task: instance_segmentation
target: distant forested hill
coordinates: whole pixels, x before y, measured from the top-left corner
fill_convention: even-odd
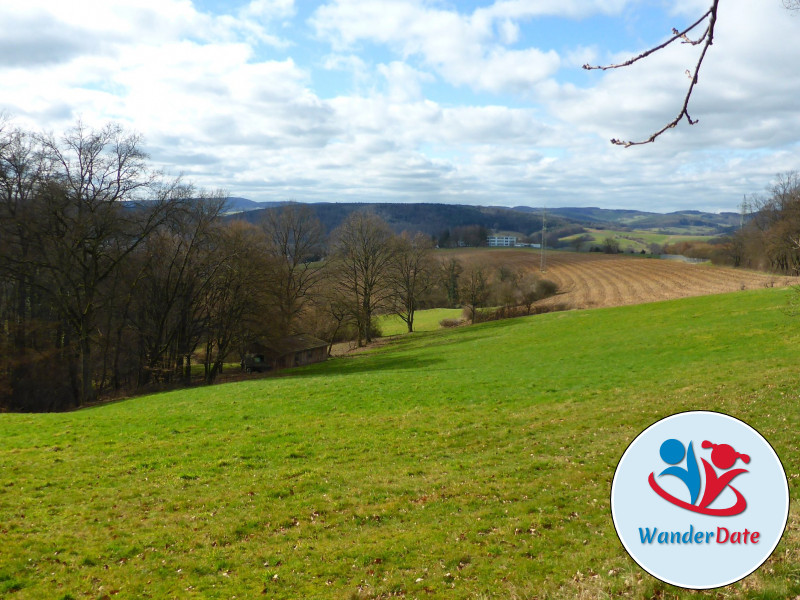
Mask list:
[[[333,231],[352,211],[363,210],[371,211],[387,221],[395,232],[409,231],[414,232],[420,231],[433,236],[437,236],[446,230],[459,227],[477,226],[489,229],[516,232],[526,235],[540,231],[542,226],[541,214],[532,212],[524,212],[510,208],[426,203],[407,204],[403,203],[315,203],[309,205],[315,212],[327,231]],[[263,211],[273,209],[268,208],[260,210],[251,210],[234,216],[255,222],[262,218]],[[548,228],[567,225],[566,219],[554,216],[548,219]]]
[[[426,203],[312,203],[307,205],[313,209],[327,231],[332,231],[352,212],[358,210],[371,210],[387,221],[396,232],[408,231],[413,232],[419,231],[437,237],[444,231],[462,227],[476,226],[492,230],[530,235],[542,230],[542,208],[519,206],[514,208]],[[739,226],[740,217],[738,213],[710,213],[688,210],[664,214],[645,211],[605,209],[593,207],[547,208],[547,220],[548,232],[576,225],[612,229],[634,229],[662,231],[698,228],[704,233],[725,234]],[[241,218],[253,222],[260,220],[263,212],[286,204],[281,202],[260,203],[241,198],[233,198],[231,204],[233,209],[239,212],[232,218]]]

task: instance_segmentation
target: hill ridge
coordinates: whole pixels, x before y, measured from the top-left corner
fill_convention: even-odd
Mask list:
[[[405,203],[359,203],[315,202],[302,204],[312,209],[328,231],[336,228],[352,211],[363,210],[373,211],[386,220],[395,231],[419,231],[436,236],[446,229],[473,226],[483,227],[489,230],[515,231],[527,235],[541,231],[543,207],[520,206],[510,207],[435,203],[431,202]],[[552,230],[572,225],[662,230],[673,228],[703,228],[717,234],[729,233],[739,225],[739,215],[735,213],[710,213],[692,210],[687,210],[659,213],[627,209],[606,209],[595,207],[556,207],[546,209],[548,229]],[[260,220],[263,211],[286,205],[290,202],[259,203],[245,198],[232,198],[231,207],[238,212],[236,217],[253,222]]]

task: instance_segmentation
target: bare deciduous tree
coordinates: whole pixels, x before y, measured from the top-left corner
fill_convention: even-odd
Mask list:
[[[393,290],[394,312],[406,323],[408,332],[413,332],[414,315],[424,295],[434,286],[437,265],[432,256],[433,248],[433,243],[429,236],[419,233],[413,236],[405,233],[396,238],[393,251],[394,255],[390,265],[390,277]]]
[[[476,317],[478,308],[484,306],[489,294],[489,283],[485,274],[481,267],[473,266],[464,270],[459,279],[459,296],[463,305],[469,310],[470,320],[474,324]]]
[[[575,237],[570,240],[570,244],[573,248],[575,252],[580,252],[581,248],[586,244],[591,242],[593,239],[590,235],[586,234],[582,234]]]
[[[526,314],[530,314],[532,306],[535,302],[544,297],[540,278],[531,272],[523,276],[520,282],[521,300],[526,309]]]
[[[732,263],[752,268],[766,269],[793,275],[800,274],[800,174],[796,172],[789,172],[777,176],[766,197],[751,197],[745,201],[751,212],[743,226],[733,237],[728,249]]]
[[[448,305],[455,308],[459,302],[459,279],[464,269],[462,264],[454,257],[442,263],[440,272],[441,284],[446,291]]]
[[[34,170],[23,174],[31,184],[32,197],[21,191],[19,178],[14,198],[28,209],[28,218],[15,218],[16,238],[22,245],[21,252],[9,255],[7,265],[15,271],[39,274],[29,282],[48,296],[74,338],[80,367],[76,377],[76,403],[81,404],[94,399],[93,358],[98,314],[109,301],[104,287],[127,258],[163,221],[170,206],[162,192],[166,189],[156,186],[156,175],[146,167],[146,156],[140,147],[140,138],[115,125],[109,125],[99,130],[91,130],[79,123],[60,139],[50,136],[34,136],[30,151],[37,157],[30,164]]]
[[[279,327],[281,335],[296,333],[298,320],[310,296],[310,292],[320,279],[323,265],[321,258],[324,234],[321,223],[308,206],[291,204],[280,209],[268,210],[262,221],[262,227],[266,237],[267,251],[270,258],[272,282],[268,289],[279,314]]]
[[[224,208],[224,198],[217,195],[197,199],[191,188],[185,188],[180,191],[180,205],[167,222],[148,240],[144,250],[144,275],[139,287],[133,321],[141,349],[141,369],[138,382],[141,386],[154,380],[169,381],[176,375],[188,383],[191,376],[191,357],[204,332],[204,318],[200,304],[212,283],[215,272],[223,262],[218,249],[221,232],[217,226],[218,219]]]
[[[353,317],[357,324],[359,345],[364,341],[371,343],[373,332],[373,318],[377,310],[386,305],[391,296],[392,292],[389,276],[389,269],[392,258],[392,242],[393,234],[388,225],[376,214],[365,212],[353,212],[332,235],[332,255],[336,274],[333,279],[342,299],[345,299]]]
[[[269,286],[267,277],[258,275],[267,272],[267,259],[265,255],[262,232],[254,226],[242,221],[233,221],[221,227],[217,251],[219,266],[215,271],[201,302],[206,327],[205,336],[204,378],[206,383],[213,383],[217,376],[222,370],[225,359],[234,348],[247,343],[250,334],[256,332],[262,319],[266,316],[267,301],[263,299]]]
[[[617,254],[621,252],[620,244],[619,240],[618,240],[612,236],[607,236],[603,241],[603,251],[607,254]]]

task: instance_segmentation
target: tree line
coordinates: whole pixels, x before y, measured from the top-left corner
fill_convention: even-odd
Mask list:
[[[718,264],[759,270],[794,276],[800,275],[800,175],[796,171],[777,175],[765,194],[753,195],[743,199],[740,226],[734,233],[707,241],[688,241],[664,246],[664,253],[679,254],[692,258],[703,258]]]
[[[0,410],[47,411],[83,406],[105,396],[215,380],[226,362],[240,360],[250,343],[263,338],[278,340],[297,333],[310,333],[330,342],[346,338],[368,344],[378,333],[376,315],[397,313],[413,331],[415,311],[423,307],[478,305],[486,298],[486,285],[467,290],[462,266],[455,260],[448,266],[433,256],[434,241],[424,233],[395,235],[386,222],[371,212],[355,212],[328,235],[309,207],[293,204],[265,212],[256,224],[226,216],[226,193],[199,190],[177,178],[170,178],[151,168],[140,137],[113,124],[95,130],[79,123],[60,137],[23,130],[3,120],[0,129]]]
[[[729,239],[726,244],[727,260],[735,266],[771,271],[788,275],[800,275],[800,175],[796,172],[789,172],[778,175],[766,194],[754,196],[744,199],[742,225],[740,230]]]
[[[0,131],[0,301],[2,369],[0,387],[3,407],[24,410],[49,410],[92,402],[101,391],[146,384],[162,377],[167,370],[177,377],[183,373],[181,359],[192,351],[202,328],[221,332],[222,326],[215,321],[217,305],[224,300],[219,284],[231,260],[226,251],[216,252],[230,237],[215,224],[223,204],[219,193],[194,201],[197,192],[177,179],[170,180],[149,168],[139,137],[114,124],[95,131],[79,123],[62,137],[15,129],[6,122]]]

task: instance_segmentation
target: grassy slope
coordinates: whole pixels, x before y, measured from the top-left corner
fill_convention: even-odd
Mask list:
[[[782,313],[787,291],[774,289],[620,308],[561,313],[410,336],[380,351],[305,368],[287,376],[152,396],[65,415],[0,415],[0,592],[12,598],[193,597],[359,598],[405,594],[409,597],[603,597],[603,593],[635,597],[694,595],[652,580],[627,557],[615,536],[608,511],[609,485],[619,455],[640,430],[664,415],[687,409],[721,410],[747,420],[769,438],[783,460],[796,498],[800,460],[796,349],[800,343],[800,327]],[[737,597],[784,598],[800,594],[798,511],[793,507],[789,530],[767,566],[729,590]]]
[[[440,308],[415,311],[414,318],[414,332],[434,331],[440,328],[440,321],[444,319],[459,319],[462,313],[462,309],[455,309]],[[380,317],[378,322],[383,336],[393,336],[407,333],[407,326],[398,315],[385,315]]]
[[[636,252],[643,250],[649,251],[649,244],[655,243],[660,245],[669,244],[685,241],[707,241],[713,238],[713,235],[673,234],[664,234],[646,230],[616,230],[606,229],[602,230],[592,229],[587,229],[587,233],[568,236],[562,239],[569,241],[581,235],[587,235],[592,238],[592,242],[587,242],[583,247],[584,251],[593,245],[601,246],[607,237],[616,238],[620,243],[621,249],[625,251],[632,249]]]

